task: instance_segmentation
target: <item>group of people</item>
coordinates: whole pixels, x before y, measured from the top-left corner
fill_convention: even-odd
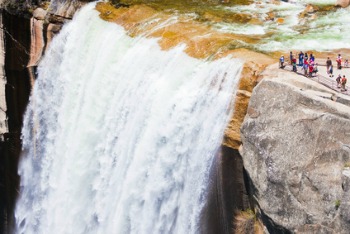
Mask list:
[[[315,58],[313,54],[311,53],[310,52],[309,56],[307,52],[303,53],[304,52],[300,51],[297,56],[298,56],[298,60],[297,62],[296,56],[293,55],[293,52],[290,52],[289,59],[290,65],[292,65],[292,70],[297,73],[297,66],[302,67],[303,72],[304,70],[304,75],[307,77],[311,77],[315,74],[317,74],[318,70],[317,63],[315,63]],[[342,77],[340,73],[336,79],[338,89],[339,88],[341,88],[341,91],[346,91],[346,85],[347,79],[344,74]],[[337,59],[336,57],[337,69],[341,70],[344,64],[344,68],[345,67],[349,67],[348,60],[349,59],[345,59],[344,63],[341,54],[338,54]],[[333,72],[333,68],[332,61],[328,56],[326,63],[327,69],[327,73],[330,77],[334,77]],[[283,55],[282,54],[279,60],[280,68],[284,68],[286,63],[285,59]]]
[[[337,84],[337,88],[341,88],[341,91],[347,91],[346,87],[347,79],[344,74],[343,77],[339,74],[337,78],[336,77]]]
[[[346,87],[347,79],[344,74],[342,77],[340,74],[339,74],[336,79],[337,84],[337,88],[341,88],[341,91],[346,91]],[[327,69],[327,73],[329,76],[330,77],[334,77],[333,72],[333,68],[332,61],[328,56],[327,59],[326,63]],[[341,54],[338,54],[337,59],[336,57],[337,69],[340,70],[342,69],[342,58]],[[348,61],[348,59],[346,59],[344,63],[344,67],[348,67],[349,66]]]
[[[332,61],[328,56],[327,59],[326,63],[327,69],[327,74],[331,77],[335,76],[333,74],[333,68]],[[341,54],[338,54],[337,59],[336,57],[337,69],[340,70],[342,69],[342,58]],[[349,67],[348,60],[349,59],[345,59],[344,66],[345,67]]]
[[[304,70],[304,75],[308,77],[311,77],[318,72],[317,62],[316,64],[315,62],[315,58],[313,54],[311,52],[309,56],[307,52],[303,53],[302,51],[299,52],[298,57],[298,65],[297,62],[296,56],[294,56],[292,51],[291,50],[289,57],[290,64],[292,65],[292,70],[295,72],[297,72],[297,66],[302,67],[303,72]],[[283,55],[280,58],[280,68],[284,68],[285,66],[285,59]]]

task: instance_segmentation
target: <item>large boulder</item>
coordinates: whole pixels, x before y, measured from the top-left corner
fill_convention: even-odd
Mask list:
[[[256,86],[252,94],[245,119],[241,128],[242,145],[241,152],[245,167],[251,180],[256,206],[265,220],[272,220],[274,225],[296,233],[349,233],[350,227],[350,173],[348,167],[350,159],[350,98],[340,94],[306,78],[276,69],[270,72],[275,78],[269,79],[265,78]]]
[[[336,5],[337,6],[339,6],[345,8],[349,6],[350,4],[350,0],[337,0]]]

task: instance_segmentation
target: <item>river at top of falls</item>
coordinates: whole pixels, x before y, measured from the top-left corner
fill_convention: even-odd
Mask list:
[[[20,184],[20,195],[15,209],[16,233],[34,234],[63,233],[99,233],[103,234],[118,233],[198,233],[201,209],[205,206],[209,172],[215,154],[221,143],[224,130],[232,113],[232,103],[243,62],[228,57],[213,61],[194,59],[185,54],[181,45],[167,51],[161,51],[156,39],[148,39],[141,36],[132,38],[118,25],[105,22],[99,18],[93,4],[89,4],[79,11],[72,21],[64,26],[60,34],[55,37],[38,68],[38,77],[26,112],[22,134],[24,152],[19,166]]]
[[[248,22],[227,23],[223,22],[213,23],[213,27],[222,32],[230,33],[261,38],[256,44],[250,46],[250,48],[260,51],[274,51],[305,50],[328,51],[346,48],[350,48],[350,30],[348,26],[345,22],[349,22],[350,18],[350,8],[332,8],[324,11],[312,10],[306,12],[304,16],[300,16],[305,11],[308,4],[316,4],[315,9],[327,6],[330,7],[335,5],[336,0],[299,0],[284,2],[285,1],[255,0],[251,4],[231,6],[228,7],[222,6],[217,7],[223,10],[235,14],[241,14],[248,18],[255,19]]]

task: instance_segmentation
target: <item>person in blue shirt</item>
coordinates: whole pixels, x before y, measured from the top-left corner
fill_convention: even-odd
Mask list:
[[[280,62],[280,68],[284,68],[284,61],[285,63],[284,57],[282,54],[279,60]]]
[[[299,54],[298,53],[299,59],[299,66],[303,66],[304,56],[304,54],[301,50]]]

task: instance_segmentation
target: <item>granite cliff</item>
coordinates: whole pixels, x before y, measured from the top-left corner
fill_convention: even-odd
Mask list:
[[[275,227],[280,226],[293,233],[347,233],[350,229],[349,209],[350,202],[348,194],[349,190],[349,167],[350,153],[349,148],[350,98],[335,92],[317,83],[279,69],[276,64],[265,71],[265,77],[255,88],[251,97],[247,114],[241,128],[243,144],[240,151],[243,158],[244,166],[252,182],[252,195],[255,201],[255,207],[263,219],[273,221]],[[269,230],[275,230],[271,226]]]

